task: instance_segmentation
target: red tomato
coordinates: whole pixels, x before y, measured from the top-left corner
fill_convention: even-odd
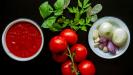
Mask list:
[[[72,46],[70,50],[71,50],[72,54],[74,54],[74,61],[76,62],[80,62],[86,58],[88,53],[86,47],[84,45],[80,44],[76,44]]]
[[[67,43],[71,44],[75,44],[77,42],[78,38],[78,37],[75,31],[71,29],[66,29],[64,30],[59,34],[66,39]]]
[[[69,60],[67,61],[63,64],[62,65],[61,67],[62,75],[76,75],[75,71],[74,73],[72,69],[72,64],[70,60]],[[75,67],[76,67],[76,66],[75,65]]]
[[[95,75],[95,67],[93,63],[91,61],[87,60],[83,60],[78,66],[79,71],[81,75]]]
[[[53,58],[56,62],[61,63],[65,62],[68,57],[66,52],[61,53],[59,54],[60,53],[56,54],[53,54]]]
[[[58,36],[53,37],[50,41],[49,46],[52,53],[57,53],[64,52],[67,48],[67,43],[64,37]]]

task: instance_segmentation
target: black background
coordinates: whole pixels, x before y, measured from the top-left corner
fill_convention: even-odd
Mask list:
[[[82,43],[86,45],[85,46],[89,48],[90,54],[87,58],[88,60],[92,60],[94,63],[96,67],[96,75],[131,75],[133,66],[133,61],[132,63],[133,57],[132,59],[133,55],[132,52],[133,52],[132,48],[133,48],[132,44],[133,40],[132,41],[133,29],[133,4],[132,0],[91,0],[93,5],[97,3],[101,3],[103,5],[103,9],[101,13],[98,14],[99,18],[106,16],[113,16],[119,18],[124,21],[127,25],[130,31],[131,39],[129,47],[127,51],[121,56],[117,58],[109,60],[100,58],[92,52],[88,44],[88,37],[89,27],[87,32],[79,31],[77,31],[79,38],[79,39],[78,43]],[[61,75],[60,64],[57,63],[52,60],[50,52],[49,53],[48,43],[51,37],[52,37],[58,34],[60,32],[52,32],[46,29],[42,29],[44,33],[44,40],[45,40],[43,49],[41,53],[34,59],[30,61],[26,62],[19,62],[11,59],[7,56],[2,47],[1,42],[0,45],[0,72],[17,74],[18,72],[22,74],[33,73],[37,73],[37,75],[41,75],[39,74],[46,75]],[[45,1],[46,0],[0,0],[0,39],[2,36],[2,34],[6,26],[12,21],[19,18],[28,18],[33,20],[39,24],[40,26],[43,21],[43,20],[40,15],[39,12],[38,8],[41,3]],[[71,5],[75,4],[78,1],[74,0],[71,0]],[[49,0],[50,4],[54,4],[55,0]]]

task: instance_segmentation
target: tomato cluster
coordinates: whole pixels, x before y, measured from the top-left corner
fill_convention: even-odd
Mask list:
[[[53,58],[56,62],[61,63],[62,63],[61,69],[62,73],[62,75],[80,75],[78,74],[83,75],[94,75],[95,73],[95,67],[93,63],[91,61],[87,60],[86,61],[87,54],[88,56],[88,51],[86,47],[84,45],[80,44],[77,43],[78,39],[78,36],[74,30],[70,29],[66,29],[64,30],[59,34],[61,35],[54,36],[50,41],[49,46],[51,53],[52,51],[53,57]]]

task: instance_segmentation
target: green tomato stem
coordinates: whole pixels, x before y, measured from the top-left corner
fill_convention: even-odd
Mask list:
[[[77,75],[79,74],[75,68],[75,66],[73,56],[70,50],[69,45],[67,48],[69,54],[67,55],[69,56],[72,63],[72,68],[76,74]]]

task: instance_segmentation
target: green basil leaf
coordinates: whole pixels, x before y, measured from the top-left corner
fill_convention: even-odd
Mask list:
[[[64,0],[64,9],[67,8],[70,3],[70,0]]]
[[[70,20],[69,19],[65,19],[64,22],[64,24],[69,24],[70,22]]]
[[[87,31],[87,27],[83,25],[83,26],[80,27],[81,30],[86,31]]]
[[[39,8],[40,13],[43,18],[46,18],[47,17],[52,13],[53,9],[48,3],[49,2],[45,2],[41,4]]]
[[[91,16],[87,16],[89,17],[86,17],[86,25],[90,23],[91,19]]]
[[[102,5],[100,4],[98,4],[94,6],[91,11],[91,15],[94,15],[98,13],[102,10]]]
[[[55,10],[55,13],[53,13],[57,16],[58,16],[62,15],[63,11],[64,10]]]
[[[78,13],[79,11],[78,7],[73,7],[73,13]]]
[[[67,18],[64,16],[62,16],[62,19],[65,20]]]
[[[58,23],[54,23],[53,26],[55,28],[58,30],[61,30],[62,28],[62,26]]]
[[[91,22],[95,22],[98,18],[98,16],[97,15],[93,15],[91,18]]]
[[[75,7],[73,8],[75,15],[74,21],[79,21],[81,15],[79,11],[78,7]]]
[[[41,27],[45,28],[49,28],[55,23],[56,19],[56,17],[51,17],[49,18],[43,22],[42,26]]]
[[[62,25],[62,28],[68,27],[66,26],[69,24],[65,23]]]
[[[82,8],[87,8],[92,4],[90,3],[88,4],[87,4]]]
[[[57,0],[54,5],[55,9],[63,10],[64,6],[64,0]]]
[[[75,30],[77,31],[79,28],[77,25],[71,25],[70,27]]]
[[[85,7],[89,1],[90,0],[84,0],[83,3],[83,7]]]
[[[84,8],[84,12],[83,13],[84,13],[87,12],[85,13],[90,13],[90,12],[92,8],[90,5],[92,4],[91,3],[87,4],[88,6],[89,7]],[[88,14],[87,15],[88,17]]]
[[[65,21],[61,18],[58,18],[57,21],[57,23],[63,23]]]
[[[85,10],[83,9],[81,9],[80,12],[80,14],[83,14]]]
[[[67,8],[70,13],[74,13],[73,9],[71,8]]]
[[[64,20],[64,26],[62,27],[64,27],[70,24],[70,20],[69,19],[65,19],[67,20]]]
[[[80,25],[84,25],[85,24],[85,20],[84,19],[80,19],[79,22]]]
[[[86,24],[86,26],[92,26],[92,24]]]
[[[53,27],[50,27],[49,29],[54,32],[56,31],[60,31],[59,30]]]
[[[78,0],[78,6],[82,8],[82,4],[80,0]]]
[[[79,21],[81,15],[77,12],[75,15],[74,21]]]

